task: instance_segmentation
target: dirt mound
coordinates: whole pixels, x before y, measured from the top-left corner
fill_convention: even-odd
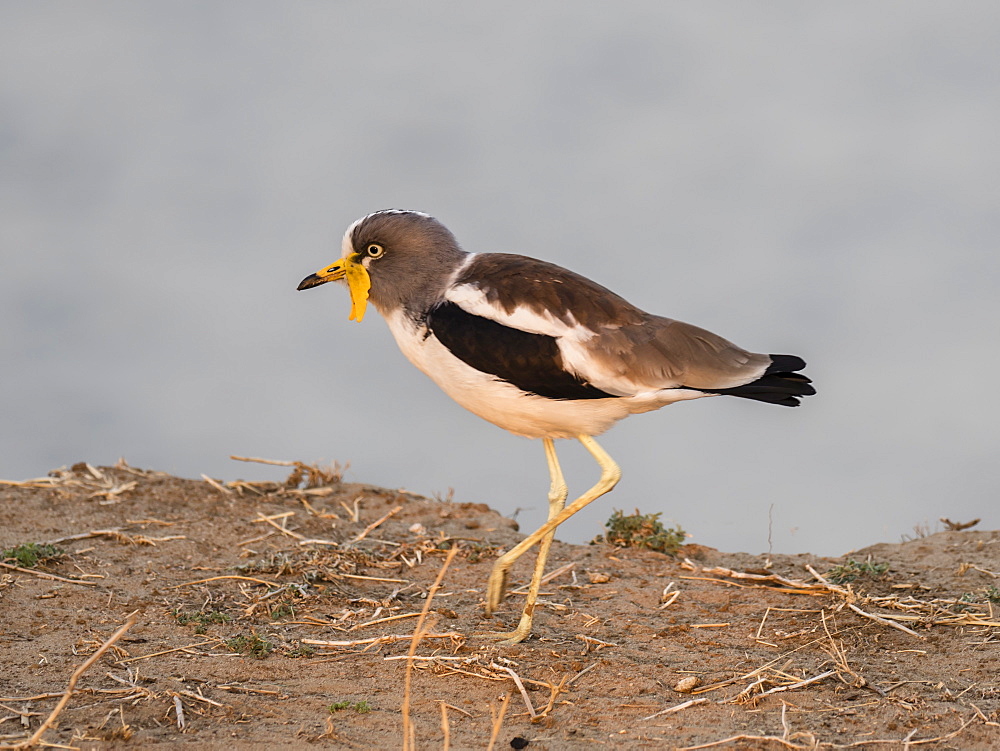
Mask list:
[[[514,523],[480,504],[452,503],[340,480],[336,472],[296,465],[287,484],[185,480],[120,464],[112,468],[80,464],[38,481],[0,485],[0,547],[8,556],[0,573],[0,745],[24,741],[45,724],[77,669],[102,649],[42,737],[46,743],[86,748],[143,747],[159,743],[192,747],[400,748],[408,725],[419,747],[572,749],[602,744],[622,748],[901,748],[911,746],[974,749],[1000,748],[1000,680],[998,676],[1000,532],[956,531],[860,550],[842,559],[732,554],[688,544],[676,558],[646,550],[555,544],[532,640],[503,647],[476,635],[515,625],[521,600],[515,588],[499,618],[484,619],[482,598],[489,569],[498,552],[520,539]],[[531,574],[527,559],[514,570],[514,588]],[[454,555],[438,589],[431,591],[448,555]],[[134,625],[106,644],[134,612]],[[412,638],[431,597],[418,643]]]

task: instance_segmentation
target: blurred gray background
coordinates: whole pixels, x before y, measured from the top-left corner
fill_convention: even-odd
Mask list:
[[[544,519],[548,480],[541,443],[513,437],[461,410],[405,361],[374,310],[361,325],[348,321],[349,297],[338,285],[298,294],[297,281],[338,257],[342,232],[351,221],[381,207],[417,208],[440,218],[469,250],[522,252],[569,266],[652,311],[701,325],[757,351],[801,354],[821,393],[796,410],[724,398],[684,403],[621,423],[601,441],[625,470],[620,488],[561,528],[562,540],[590,540],[614,508],[660,512],[699,542],[731,550],[838,553],[934,526],[941,515],[997,527],[1000,337],[1000,147],[1000,5],[994,2],[537,2],[478,3],[56,2],[0,2],[0,477],[21,480],[76,461],[130,463],[192,477],[278,479],[285,471],[231,462],[228,454],[349,463],[348,479],[489,504],[533,528]],[[558,442],[572,490],[581,492],[598,477],[596,466],[575,442]]]

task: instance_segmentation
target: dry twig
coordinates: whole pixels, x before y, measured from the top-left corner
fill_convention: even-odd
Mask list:
[[[644,722],[663,715],[677,712],[692,706],[707,702],[708,698],[701,698],[697,699],[694,699],[666,708],[646,717],[642,718],[639,722]]]
[[[450,727],[448,719],[447,710],[448,705],[444,701],[440,701],[441,722],[441,726],[444,738],[443,739],[443,751],[449,751],[450,747]]]
[[[342,647],[351,646],[358,646],[364,644],[372,645],[383,644],[391,644],[399,641],[412,640],[414,635],[412,634],[407,634],[403,635],[387,635],[365,639],[349,641],[330,641],[306,639],[300,640],[304,644],[319,646]],[[454,639],[464,638],[463,635],[457,632],[449,632],[445,633],[437,634],[426,633],[422,634],[421,640],[428,639],[437,639],[441,638]]]
[[[909,628],[886,618],[862,610],[852,603],[847,603],[847,607],[857,614],[870,619],[880,624],[894,628],[921,639],[923,638],[921,635]]]
[[[18,572],[35,576],[41,578],[85,586],[96,586],[95,582],[66,578],[45,572],[20,567],[0,562],[0,567]]]
[[[64,708],[73,694],[78,680],[82,675],[136,623],[137,613],[132,613],[123,625],[118,629],[85,661],[75,670],[71,676],[67,687],[60,700],[47,718],[31,737],[19,743],[14,744],[10,747],[16,749],[30,747],[42,742],[41,738],[47,729],[52,726],[58,716]]]
[[[436,578],[429,591],[412,637],[408,657],[414,657],[418,645],[422,638],[426,638],[423,632],[423,626],[433,598],[441,586],[445,573],[458,551],[457,545],[449,551]],[[413,660],[407,660],[406,665],[404,687],[404,698],[402,708],[404,741],[403,745],[404,751],[415,751],[414,732],[410,717],[410,704]]]
[[[499,713],[496,713],[492,705],[490,707],[490,711],[493,718],[492,731],[487,751],[493,751],[502,726],[503,721],[510,701],[510,692],[508,691],[504,696]]]
[[[538,716],[528,696],[521,679],[513,669],[493,663],[491,667],[507,672],[513,680],[521,695],[528,711],[530,717],[533,721]]]
[[[361,541],[363,539],[372,531],[401,510],[402,510],[403,506],[396,506],[379,519],[367,526],[364,530],[351,540],[352,543]]]

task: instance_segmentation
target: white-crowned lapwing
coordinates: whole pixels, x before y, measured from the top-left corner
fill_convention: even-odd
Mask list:
[[[808,378],[798,372],[806,366],[798,356],[755,354],[696,326],[644,312],[597,283],[551,263],[519,255],[466,253],[448,229],[429,215],[412,211],[380,210],[353,223],[344,235],[341,258],[300,282],[298,290],[346,279],[352,302],[351,319],[361,321],[369,300],[383,316],[404,355],[463,407],[510,432],[543,440],[551,478],[548,522],[497,559],[489,581],[485,608],[489,615],[501,604],[511,564],[538,542],[539,551],[524,610],[516,631],[498,635],[512,644],[527,638],[548,552],[557,526],[588,504],[611,490],[620,478],[620,469],[593,438],[627,415],[654,410],[674,402],[720,395],[736,396],[784,406],[798,406],[800,397],[815,394]],[[566,506],[567,490],[552,441],[556,438],[577,438],[601,466],[598,484]]]

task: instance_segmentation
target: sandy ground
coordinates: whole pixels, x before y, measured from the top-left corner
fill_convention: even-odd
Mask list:
[[[500,646],[479,634],[515,625],[523,595],[513,592],[496,618],[484,618],[483,591],[492,560],[519,538],[515,523],[478,504],[448,503],[296,469],[288,485],[191,481],[128,466],[95,468],[82,464],[35,482],[0,485],[0,549],[51,541],[65,553],[21,571],[10,558],[0,570],[0,743],[7,748],[39,731],[79,668],[135,613],[133,624],[82,673],[68,701],[40,738],[46,743],[81,748],[146,747],[161,744],[194,748],[400,748],[408,725],[417,748],[496,749],[663,748],[1000,748],[1000,532],[953,531],[854,552],[848,557],[869,567],[842,569],[849,558],[732,554],[687,544],[677,556],[605,545],[555,545],[532,639],[515,646]],[[454,548],[458,549],[433,596],[417,644],[413,637],[433,583]],[[531,568],[527,559],[514,568],[513,587],[523,584]],[[838,585],[831,578],[846,571],[858,578]]]

